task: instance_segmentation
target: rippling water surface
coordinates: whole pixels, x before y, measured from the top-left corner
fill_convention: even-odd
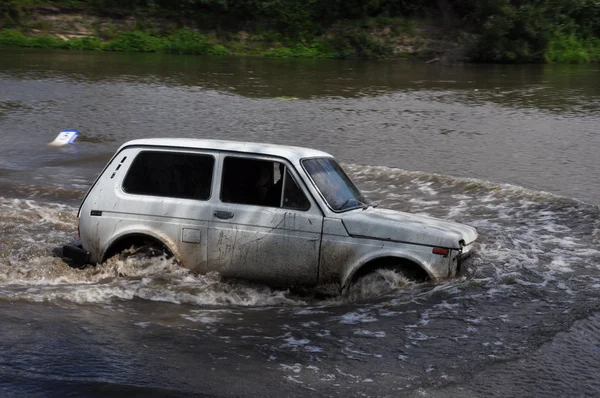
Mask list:
[[[5,396],[316,396],[600,396],[600,316],[600,184],[596,177],[599,167],[600,80],[597,66],[449,67],[391,62],[354,62],[185,57],[2,50],[0,60],[0,333],[0,395]],[[224,281],[217,274],[195,275],[165,259],[110,261],[93,268],[74,270],[52,255],[52,250],[75,236],[78,201],[115,149],[127,139],[162,136],[209,137],[303,145],[326,150],[337,156],[366,195],[384,207],[459,221],[475,226],[481,234],[479,248],[462,277],[435,284],[414,284],[388,271],[342,295],[280,290],[251,283]],[[76,145],[65,149],[45,146],[62,128],[77,128],[83,133]]]

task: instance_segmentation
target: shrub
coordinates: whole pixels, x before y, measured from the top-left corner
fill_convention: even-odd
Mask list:
[[[229,49],[228,49],[222,45],[218,44],[216,44],[209,50],[208,54],[213,55],[228,55],[231,53]]]
[[[600,39],[598,38],[593,38],[589,40],[587,44],[590,57],[590,61],[595,62],[600,62]]]
[[[290,58],[313,58],[326,56],[326,54],[320,50],[319,46],[314,43],[308,46],[300,44],[290,48],[288,47],[281,47],[268,50],[262,53],[263,55],[271,57]]]
[[[293,57],[294,57],[294,53],[292,49],[291,48],[283,47],[278,47],[280,48],[276,48],[268,50],[262,53],[262,55],[270,57],[288,58]]]
[[[70,39],[67,43],[67,48],[73,50],[100,50],[103,48],[103,44],[98,38],[92,37],[85,37],[83,38],[78,38]]]
[[[20,32],[16,30],[12,29],[4,29],[0,31],[0,44],[7,46],[18,46],[22,47],[27,45],[27,38]]]
[[[38,37],[34,37],[27,39],[26,47],[45,48],[50,49],[67,48],[67,42],[63,40],[50,36],[42,36]]]
[[[168,37],[164,46],[163,45],[163,50],[170,53],[185,54],[208,54],[209,52],[214,46],[205,35],[183,29],[177,31],[172,35]]]
[[[177,31],[173,34],[166,38],[162,50],[169,53],[186,54],[196,54],[203,55],[207,54],[214,55],[226,55],[230,54],[230,51],[222,45],[213,42],[206,35],[191,31],[182,29]]]
[[[144,32],[136,31],[130,31],[122,34],[115,39],[107,43],[104,47],[104,49],[112,51],[128,51],[151,52],[159,52],[163,47],[164,43],[163,39],[152,36]]]
[[[547,63],[585,63],[590,61],[590,55],[585,42],[576,37],[574,34],[567,35],[555,34],[548,43],[548,45],[544,57]]]

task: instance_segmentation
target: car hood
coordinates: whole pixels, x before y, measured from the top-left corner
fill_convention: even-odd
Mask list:
[[[460,241],[469,244],[478,238],[478,234],[475,228],[459,223],[408,213],[383,209],[367,208],[369,209],[352,211],[343,214],[342,220],[349,234],[354,236],[417,244],[454,249],[460,249]]]

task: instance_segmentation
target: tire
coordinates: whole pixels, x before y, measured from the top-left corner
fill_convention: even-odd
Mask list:
[[[404,275],[399,268],[385,267],[380,268],[375,268],[355,279],[348,288],[347,293],[351,300],[362,300],[377,297],[381,297],[406,287],[413,281]]]
[[[164,256],[168,259],[173,257],[169,250],[163,245],[158,244],[154,242],[145,242],[137,244],[133,244],[126,248],[109,257],[119,260],[135,259],[142,260]]]

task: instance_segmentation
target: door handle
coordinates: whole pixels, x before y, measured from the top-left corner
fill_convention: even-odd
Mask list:
[[[220,211],[218,210],[214,212],[214,216],[220,219],[226,220],[234,217],[234,213],[227,211]]]

